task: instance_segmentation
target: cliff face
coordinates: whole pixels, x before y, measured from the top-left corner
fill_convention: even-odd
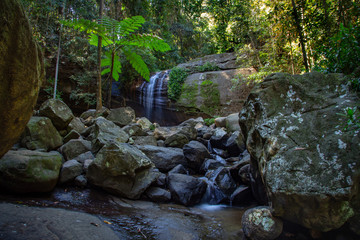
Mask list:
[[[44,75],[44,71],[41,53],[37,45],[32,36],[31,28],[20,3],[16,0],[2,0],[0,3],[0,93],[0,114],[1,112],[0,125],[3,131],[0,131],[0,156],[1,158],[13,145],[17,141],[25,126],[32,114],[33,108],[36,102],[41,81]]]

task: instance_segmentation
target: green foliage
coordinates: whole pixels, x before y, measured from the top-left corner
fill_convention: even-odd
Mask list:
[[[342,24],[340,24],[340,28],[338,33],[331,37],[328,45],[320,49],[325,59],[320,62],[317,68],[322,70],[326,72],[339,72],[349,74],[355,70],[355,68],[359,66],[360,58],[360,26],[355,26],[349,25],[349,27],[346,27]]]
[[[208,62],[207,61],[204,65],[198,66],[196,67],[196,71],[199,72],[213,71],[217,71],[221,69],[216,65],[216,64]]]
[[[177,101],[179,98],[182,92],[182,86],[186,79],[188,75],[188,73],[185,69],[176,67],[171,70],[169,75],[168,90],[168,98],[174,101]]]
[[[205,124],[208,126],[210,126],[215,123],[215,118],[207,118],[205,119],[204,120]]]
[[[76,105],[82,104],[86,104],[88,107],[96,105],[96,93],[91,89],[96,86],[96,72],[94,71],[84,71],[86,72],[81,72],[71,76],[70,79],[74,82],[75,82],[77,86],[78,87],[71,91],[70,95],[70,99],[74,101]]]
[[[201,111],[206,113],[210,115],[213,115],[217,109],[220,103],[220,94],[218,88],[218,84],[211,82],[213,81],[208,80],[204,80],[200,85],[200,95],[203,99],[203,104],[200,109]]]
[[[359,110],[360,112],[360,106],[352,108],[348,107],[345,110],[344,108],[344,113],[338,113],[338,115],[343,116],[345,119],[345,123],[344,130],[347,131],[355,131],[360,130],[360,115]]]
[[[54,90],[54,85],[55,79],[53,78],[48,78],[47,81],[46,87],[43,88],[44,92],[45,92],[48,99],[49,99],[53,98]],[[58,99],[62,100],[62,96],[63,94],[62,92],[58,90],[56,93],[56,99]]]

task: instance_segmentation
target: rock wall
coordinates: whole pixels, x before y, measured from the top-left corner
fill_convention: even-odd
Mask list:
[[[343,113],[345,108],[358,106],[359,99],[355,93],[351,92],[342,76],[337,74],[325,75],[318,73],[310,73],[301,76],[284,74],[274,74],[269,76],[260,84],[253,89],[239,115],[240,126],[246,139],[246,146],[250,154],[253,168],[257,169],[265,186],[270,203],[274,210],[273,214],[311,229],[326,231],[339,228],[347,222],[354,222],[360,214],[359,204],[360,170],[359,156],[360,152],[360,140],[359,131],[346,131],[342,130],[347,119],[337,114]]]
[[[2,129],[0,132],[0,156],[1,158],[12,146],[17,140],[32,115],[33,108],[36,102],[41,81],[44,75],[44,71],[41,53],[37,45],[32,36],[31,28],[20,3],[16,0],[2,0],[0,3],[0,93],[0,111],[1,115],[0,122]]]

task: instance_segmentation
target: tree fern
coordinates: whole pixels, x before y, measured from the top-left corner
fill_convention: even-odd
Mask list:
[[[135,70],[144,78],[145,78],[148,82],[150,78],[150,73],[148,68],[146,64],[143,60],[141,56],[132,51],[128,48],[124,47],[124,53],[127,59]]]

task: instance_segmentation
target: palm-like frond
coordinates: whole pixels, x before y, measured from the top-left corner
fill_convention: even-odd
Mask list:
[[[150,77],[150,73],[148,68],[146,64],[143,60],[141,56],[132,51],[128,48],[124,47],[124,53],[127,59],[137,72],[148,81],[149,81]]]
[[[134,34],[126,38],[118,40],[120,41],[115,42],[120,45],[134,46],[150,48],[152,50],[164,52],[171,50],[170,46],[159,37],[154,35],[146,34]]]

